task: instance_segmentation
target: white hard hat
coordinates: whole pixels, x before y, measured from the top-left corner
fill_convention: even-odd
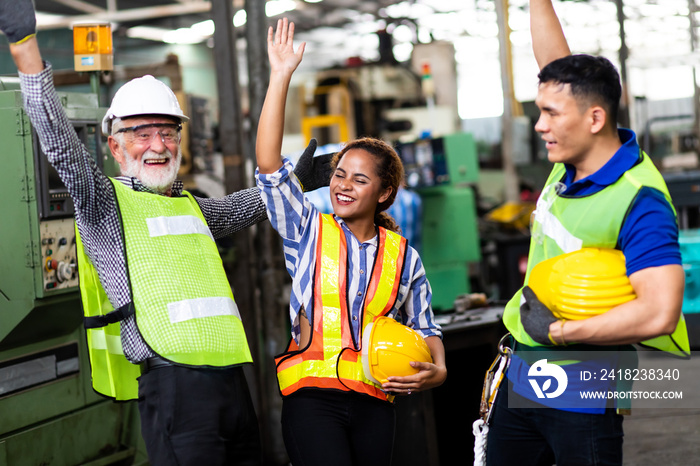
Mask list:
[[[109,122],[116,118],[122,118],[139,115],[164,115],[173,117],[185,122],[190,119],[184,114],[174,93],[167,85],[150,75],[146,75],[140,78],[136,78],[121,86],[115,94],[110,107],[104,117],[102,123],[102,130],[105,135],[109,134]]]

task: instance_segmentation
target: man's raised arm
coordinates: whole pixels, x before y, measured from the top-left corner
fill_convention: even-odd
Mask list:
[[[19,71],[25,74],[36,74],[40,72],[45,68],[39,50],[37,41],[35,37],[32,37],[19,44],[10,44],[10,51],[14,61]]]
[[[539,67],[541,69],[551,62],[555,60],[571,54],[570,50],[551,0],[530,0],[530,25],[534,54]]]

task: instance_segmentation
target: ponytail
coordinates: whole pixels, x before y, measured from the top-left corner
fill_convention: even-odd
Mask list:
[[[378,212],[375,215],[374,221],[376,225],[401,235],[401,229],[392,216],[386,211]]]

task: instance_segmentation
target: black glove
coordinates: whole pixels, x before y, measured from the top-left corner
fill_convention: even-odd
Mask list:
[[[0,0],[0,29],[7,37],[11,44],[21,42],[36,33],[36,16],[32,0]]]
[[[300,157],[293,171],[300,182],[305,193],[329,185],[332,172],[331,165],[331,161],[335,153],[325,154],[314,157],[314,153],[317,146],[316,138],[312,138],[309,144]]]
[[[552,313],[537,297],[529,286],[525,286],[522,291],[525,301],[520,307],[521,321],[524,329],[533,340],[541,344],[548,345],[552,345],[553,343],[549,336],[549,330],[550,324],[558,320]]]

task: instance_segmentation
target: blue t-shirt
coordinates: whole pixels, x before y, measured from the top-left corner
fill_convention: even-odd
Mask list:
[[[673,208],[659,190],[643,186],[633,202],[622,225],[618,240],[617,248],[621,250],[625,257],[628,276],[640,270],[650,267],[678,264],[682,264],[678,235],[678,228]],[[596,193],[617,181],[625,172],[641,161],[641,152],[633,131],[619,128],[618,132],[622,145],[610,160],[596,172],[580,180],[574,182],[576,171],[573,166],[565,164],[566,172],[563,182],[566,187],[562,194],[573,197],[580,197]],[[529,380],[528,373],[530,366],[519,358],[513,358],[508,373],[508,378],[513,384],[514,391],[527,398],[551,407],[574,412],[603,413],[606,405],[604,400],[589,400],[585,402],[579,402],[578,406],[569,399],[555,400],[546,400],[538,399]],[[601,382],[587,386],[596,389],[608,389],[613,387]],[[580,364],[572,364],[567,370],[574,374],[580,374]]]
[[[674,212],[662,193],[655,189],[643,187],[633,203],[620,231],[617,248],[621,250],[625,256],[628,276],[640,270],[651,267],[675,264],[682,264],[678,236],[678,228]],[[611,159],[599,170],[583,179],[573,182],[576,172],[573,166],[565,164],[566,173],[563,183],[567,186],[563,194],[575,197],[593,194],[614,183],[628,170],[640,161],[641,153],[634,132],[628,129],[619,129],[618,132],[622,145]]]

